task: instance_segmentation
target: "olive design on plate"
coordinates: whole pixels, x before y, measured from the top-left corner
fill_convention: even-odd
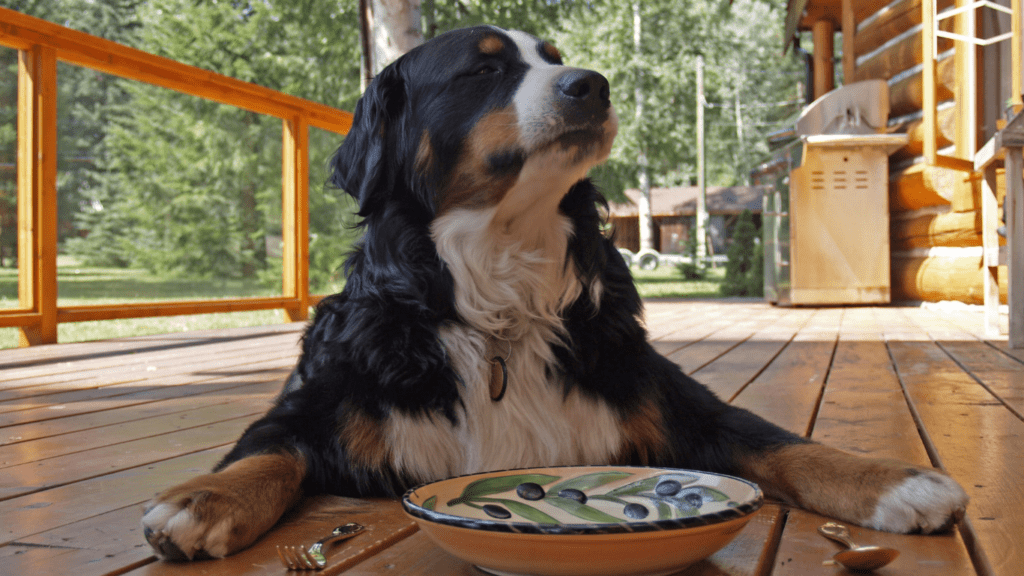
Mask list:
[[[511,517],[511,513],[503,507],[497,505],[491,504],[487,504],[482,507],[484,512],[490,516],[497,519],[507,519]]]
[[[543,499],[545,496],[545,491],[540,485],[532,482],[519,484],[516,490],[518,496],[524,500],[533,501],[537,501]]]
[[[643,505],[635,503],[630,503],[625,506],[623,512],[627,517],[636,520],[640,520],[646,518],[649,514],[649,510]]]
[[[559,497],[575,501],[581,504],[585,504],[587,501],[587,497],[585,493],[577,489],[571,488],[567,488],[558,492]]]
[[[681,483],[675,480],[669,479],[661,482],[656,486],[655,493],[659,496],[667,497],[677,495],[682,488]]]

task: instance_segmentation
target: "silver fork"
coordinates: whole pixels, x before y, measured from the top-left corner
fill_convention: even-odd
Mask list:
[[[326,558],[321,551],[325,544],[337,540],[352,537],[364,530],[364,526],[356,523],[348,523],[334,529],[330,535],[319,540],[307,549],[301,546],[277,546],[277,552],[285,568],[289,570],[321,570],[326,564]]]

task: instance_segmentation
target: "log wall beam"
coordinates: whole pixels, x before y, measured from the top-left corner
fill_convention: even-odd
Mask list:
[[[890,86],[890,117],[897,117],[922,110],[923,102],[922,71],[909,75]],[[953,58],[946,58],[938,61],[936,68],[936,102],[945,102],[954,98],[953,90],[955,89],[955,63]]]
[[[982,259],[979,248],[978,256],[939,255],[935,256],[905,256],[894,252],[892,259],[892,282],[893,300],[936,301],[952,300],[972,304],[983,305],[985,289],[982,272]],[[1007,293],[1006,289],[1007,271],[1005,265],[998,268],[1000,300],[1006,303]]]

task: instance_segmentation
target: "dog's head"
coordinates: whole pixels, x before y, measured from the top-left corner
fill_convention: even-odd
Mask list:
[[[368,216],[390,200],[412,200],[435,216],[457,208],[495,208],[511,214],[535,207],[538,201],[550,201],[552,206],[593,166],[607,158],[617,130],[617,119],[610,103],[608,81],[596,72],[564,66],[557,48],[523,32],[482,26],[448,32],[409,52],[378,74],[357,105],[352,129],[334,157],[332,183],[357,198],[362,216]]]

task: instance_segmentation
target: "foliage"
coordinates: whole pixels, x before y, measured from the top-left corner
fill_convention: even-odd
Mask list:
[[[128,99],[119,80],[90,70],[60,63],[58,67],[58,201],[59,239],[63,240],[79,233],[75,216],[88,202],[89,194],[102,185],[105,175],[102,166],[102,143],[110,120],[122,113]],[[106,0],[99,2],[88,0],[0,0],[0,6],[19,11],[131,45],[135,40],[140,24],[134,13],[143,0]],[[0,261],[5,256],[13,257],[16,252],[16,184],[13,166],[16,149],[17,73],[17,50],[1,48],[0,56],[0,163],[11,168],[0,171]]]
[[[706,274],[706,269],[698,260],[697,250],[698,246],[696,235],[692,229],[683,243],[683,255],[689,258],[689,261],[680,262],[676,267],[685,279],[694,280],[699,280],[704,278]]]
[[[260,279],[268,285],[279,281],[280,261],[274,252],[274,239],[280,235],[280,121],[68,65],[60,64],[60,224],[62,248],[96,264],[147,268],[154,272],[194,277]],[[633,3],[614,0],[433,0],[422,4],[436,28],[426,35],[480,23],[522,29],[555,42],[570,65],[596,69],[608,76],[621,127],[610,160],[592,173],[610,198],[621,198],[621,190],[636,185],[638,153],[646,152],[654,185],[688,184],[695,176],[695,58],[703,54],[706,62],[708,184],[727,185],[743,182],[749,168],[764,151],[764,134],[794,109],[769,104],[792,99],[800,62],[781,56],[781,0],[649,0],[638,4],[643,27],[639,53],[633,39]],[[352,110],[359,93],[358,0],[0,0],[2,5],[170,58],[343,109]],[[357,233],[351,203],[342,192],[325,188],[325,163],[342,138],[310,130],[310,281],[315,291],[338,289],[342,283],[337,270]],[[0,50],[0,163],[13,163],[16,52]],[[0,177],[0,217],[14,213],[12,175],[5,170]],[[13,224],[0,218],[0,260],[14,252]],[[736,139],[735,99],[743,104],[744,139]],[[644,96],[645,114],[636,116],[637,87]]]
[[[728,259],[724,281],[721,286],[721,293],[725,296],[763,296],[763,253],[759,251],[758,230],[754,224],[752,213],[748,210],[744,210],[740,216],[733,233],[732,242],[727,252]]]
[[[610,161],[592,173],[610,198],[621,198],[621,191],[637,185],[637,155],[646,152],[653,186],[689,185],[696,180],[696,57],[701,54],[705,60],[705,94],[711,106],[705,111],[708,185],[744,185],[750,168],[767,152],[765,134],[778,126],[778,122],[796,109],[791,106],[766,106],[770,103],[791,100],[799,62],[781,57],[783,4],[775,5],[762,0],[710,1],[649,0],[639,4],[642,22],[641,47],[639,54],[634,49],[632,3],[610,0],[591,2],[565,16],[553,37],[571,65],[600,70],[611,82],[612,100],[621,123]],[[734,104],[738,90],[745,124],[743,143],[737,140]],[[636,117],[637,87],[644,97],[644,115]]]
[[[227,277],[259,278],[270,285],[280,281],[280,261],[267,251],[280,236],[281,120],[142,84],[121,81],[133,104],[125,114],[108,121],[103,147],[109,154],[104,168],[112,174],[105,187],[90,191],[87,204],[78,215],[78,223],[89,235],[68,243],[68,250],[92,263],[144,267],[151,271],[206,278]],[[150,0],[136,10],[143,25],[136,45],[143,50],[338,107],[352,108],[358,95],[358,44],[338,41],[355,29],[355,3],[291,2],[225,3],[184,0]],[[314,291],[329,287],[353,238],[354,216],[339,191],[325,190],[326,172],[311,169],[310,206],[312,285]],[[323,167],[342,137],[310,130],[310,164]]]

